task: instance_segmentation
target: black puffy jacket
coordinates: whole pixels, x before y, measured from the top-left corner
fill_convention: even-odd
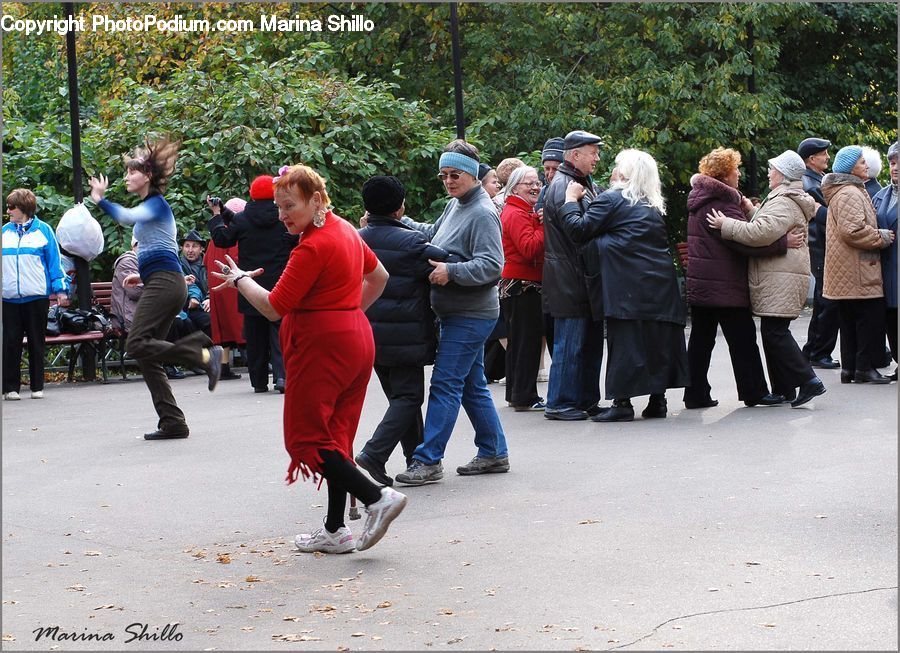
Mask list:
[[[250,271],[261,267],[265,272],[253,279],[269,291],[273,288],[283,272],[291,252],[299,241],[298,237],[288,233],[284,225],[278,218],[278,209],[273,200],[250,200],[242,212],[235,214],[224,206],[221,215],[215,216],[208,221],[208,228],[213,242],[218,246],[224,248],[238,245],[239,263],[242,269]],[[242,314],[256,316],[261,314],[239,293],[238,298],[238,309]]]
[[[564,231],[561,210],[565,201],[566,189],[570,181],[575,181],[585,187],[585,193],[579,204],[582,210],[586,209],[598,190],[589,177],[585,177],[565,161],[560,165],[545,194],[543,220],[545,251],[543,273],[543,294],[544,310],[556,318],[579,318],[590,317],[591,313],[579,245],[573,242]]]
[[[418,231],[390,217],[370,215],[367,226],[359,230],[360,236],[373,251],[390,275],[385,290],[366,312],[372,327],[376,348],[375,363],[384,366],[423,366],[434,362],[437,339],[434,314],[429,301],[431,286],[427,278],[433,269],[428,260],[446,261],[448,255],[446,251],[433,245]]]

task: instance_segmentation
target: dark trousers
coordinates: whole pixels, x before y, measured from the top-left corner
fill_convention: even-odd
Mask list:
[[[284,366],[280,343],[280,330],[281,320],[273,322],[263,316],[244,314],[244,336],[246,344],[248,374],[253,388],[267,388],[269,375],[268,366],[271,361],[274,382],[285,379]]]
[[[543,317],[544,337],[546,341],[547,350],[552,360],[552,356],[554,344],[554,319],[552,315],[544,312]]]
[[[203,331],[207,336],[211,337],[211,314],[200,308],[187,310],[188,320],[192,323],[196,330]]]
[[[398,443],[401,445],[407,465],[412,461],[412,455],[418,445],[423,442],[423,419],[421,410],[425,395],[424,368],[420,366],[384,366],[375,364],[374,369],[389,403],[388,408],[370,440],[363,446],[363,452],[382,466],[386,464]]]
[[[756,327],[749,307],[708,307],[691,305],[691,330],[687,353],[690,373],[690,386],[685,389],[684,401],[703,402],[711,400],[708,372],[718,330],[720,325],[728,347],[739,400],[754,401],[768,394],[768,389],[756,338]]]
[[[44,369],[45,339],[49,307],[49,299],[38,299],[33,301],[22,303],[2,301],[3,351],[3,371],[2,390],[4,394],[10,392],[19,392],[21,385],[21,362],[23,351],[23,336],[27,336],[29,363],[30,389],[34,391],[44,390]]]
[[[381,489],[370,480],[352,463],[336,451],[320,449],[319,453],[322,459],[322,476],[327,480],[328,504],[325,526],[328,531],[333,533],[345,525],[344,518],[348,493],[361,501],[367,506],[381,499]]]
[[[852,372],[866,372],[874,369],[884,356],[885,311],[883,298],[867,299],[837,300],[840,312],[842,370]]]
[[[543,331],[542,297],[538,291],[529,290],[501,300],[506,326],[508,342],[505,355],[506,385],[505,400],[515,406],[531,406],[539,400],[537,389],[537,376],[540,365]]]
[[[809,324],[807,340],[802,351],[810,360],[817,360],[826,357],[830,357],[836,345],[840,322],[839,308],[836,302],[822,296],[823,282],[823,266],[813,264],[813,274],[815,281],[813,299],[813,313]]]
[[[810,381],[817,376],[812,368],[808,359],[803,355],[790,330],[791,318],[771,317],[763,316],[761,320],[761,333],[764,353],[773,393],[790,396],[802,384]]]
[[[211,339],[201,331],[196,331],[172,343],[165,339],[177,314],[181,311],[187,297],[187,288],[182,273],[171,271],[161,271],[153,274],[144,283],[144,289],[136,307],[132,325],[126,341],[127,354],[137,361],[159,417],[158,428],[165,430],[184,430],[186,426],[184,414],[177,405],[163,367],[164,364],[181,365],[191,368],[203,365],[202,349],[211,345]]]
[[[896,362],[898,361],[898,309],[895,307],[886,309],[886,325],[887,337],[893,360]]]

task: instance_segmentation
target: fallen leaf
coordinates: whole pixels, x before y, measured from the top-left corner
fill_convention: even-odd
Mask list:
[[[372,636],[371,639],[375,641],[379,641],[383,639],[383,637],[379,636]]]
[[[7,604],[14,605],[19,603],[18,601],[14,600],[6,600],[2,601],[2,604]]]
[[[302,617],[296,616],[287,616],[283,617],[284,622],[285,621],[297,622],[302,621]]]
[[[10,633],[4,633],[2,636],[2,641],[16,641],[16,636]]]
[[[757,566],[761,565],[761,563],[752,561],[749,561],[745,562],[746,567],[747,566]]]
[[[193,557],[200,559],[205,558],[207,554],[203,549],[192,554],[192,558]]]
[[[452,610],[448,608],[443,608],[439,610],[439,614],[446,615],[452,615],[454,614]]]
[[[679,625],[673,625],[672,628],[677,630],[681,630],[683,627]]]
[[[218,553],[217,556],[217,562],[223,564],[231,564],[231,558],[228,553]]]
[[[311,609],[311,611],[320,612],[331,612],[336,610],[335,606],[331,605],[326,605],[320,606],[315,604]]]
[[[345,652],[350,650],[349,647],[343,646],[338,646],[336,650],[340,652]]]
[[[461,642],[466,638],[464,637],[455,637],[447,641],[447,644],[453,644]]]
[[[707,591],[711,592],[715,592],[719,591],[719,588],[711,587],[710,589],[709,587]]]
[[[102,554],[100,551],[90,550],[84,552],[85,557],[86,556],[91,557],[101,556]]]
[[[67,589],[75,591],[83,591],[85,590],[85,586],[79,584],[75,584],[66,588]]]
[[[773,623],[761,623],[757,625],[759,625],[768,628],[775,628],[777,624]]]
[[[273,634],[272,639],[276,641],[292,642],[321,641],[321,638],[312,636],[305,634]]]
[[[815,518],[818,519],[826,519],[828,515],[824,515],[820,514],[819,515],[815,515]]]
[[[492,588],[488,589],[485,589],[484,592],[485,592],[487,596],[495,596],[496,592],[496,590]]]
[[[362,632],[355,632],[350,634],[351,637],[364,637],[366,633]]]
[[[593,524],[600,523],[600,520],[596,519],[586,519],[578,522],[579,525]]]
[[[388,608],[392,606],[392,602],[390,601],[383,601],[377,605],[377,608]]]
[[[449,544],[457,544],[461,543],[461,540],[455,539],[448,541]]]
[[[255,630],[255,628],[251,626],[244,626],[246,627],[241,627],[240,630],[246,632],[250,632],[254,630]]]
[[[249,575],[245,578],[245,582],[252,583],[258,582],[262,582],[260,578],[256,576],[253,575]]]
[[[106,604],[95,607],[94,610],[111,609],[115,608],[115,604]]]

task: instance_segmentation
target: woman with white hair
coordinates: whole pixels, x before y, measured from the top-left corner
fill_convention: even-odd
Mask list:
[[[792,407],[797,407],[824,393],[825,387],[798,346],[790,331],[790,322],[798,317],[808,296],[810,267],[808,247],[805,243],[799,248],[789,249],[783,256],[751,257],[748,262],[751,307],[754,315],[761,317],[761,335],[772,391],[790,400]],[[799,227],[806,229],[816,210],[815,201],[803,190],[802,179],[806,166],[798,153],[788,150],[769,160],[768,178],[771,191],[747,223],[727,216],[715,208],[706,217],[711,228],[720,229],[723,240],[732,240],[748,246],[767,246]]]
[[[581,243],[590,304],[595,320],[606,319],[608,355],[605,396],[615,402],[590,419],[597,422],[632,421],[634,413],[630,397],[650,394],[649,404],[642,413],[643,418],[665,418],[667,413],[666,388],[684,388],[689,381],[684,332],[686,309],[679,292],[674,264],[668,245],[665,221],[665,207],[657,165],[650,154],[628,148],[619,153],[615,160],[617,175],[610,190],[597,196],[582,213],[578,202],[585,190],[576,181],[569,184],[561,213],[565,230],[575,242]]]
[[[868,169],[868,176],[866,181],[864,182],[864,186],[870,197],[873,198],[883,189],[877,179],[881,172],[882,168],[882,163],[881,154],[873,148],[866,146],[861,146],[862,155],[866,162]]]

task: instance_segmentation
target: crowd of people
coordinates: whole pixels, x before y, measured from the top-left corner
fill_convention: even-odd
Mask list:
[[[408,501],[393,485],[422,485],[442,480],[444,454],[462,407],[474,429],[475,456],[455,469],[460,476],[507,472],[511,466],[502,420],[487,385],[486,346],[493,340],[505,342],[505,401],[515,412],[535,411],[554,421],[628,422],[636,418],[632,398],[647,396],[643,419],[664,419],[668,416],[667,390],[682,388],[685,409],[716,407],[707,375],[719,326],[729,349],[739,399],[747,406],[803,405],[827,391],[815,369],[840,369],[841,383],[888,383],[897,378],[878,371],[897,359],[897,200],[899,143],[889,148],[890,184],[878,186],[879,154],[855,145],[840,148],[828,175],[830,141],[812,137],[768,160],[769,193],[761,203],[740,193],[741,156],[734,148],[716,148],[701,159],[688,198],[686,301],[681,296],[666,223],[666,205],[657,164],[649,154],[632,148],[617,153],[607,190],[593,180],[602,142],[597,135],[577,130],[547,140],[542,151],[542,172],[511,157],[492,170],[472,144],[456,139],[445,147],[436,168],[449,200],[438,219],[420,222],[405,216],[406,187],[393,175],[372,176],[360,190],[366,212],[357,230],[333,211],[324,178],[309,166],[293,165],[251,181],[248,200],[208,198],[210,245],[196,229],[177,240],[174,217],[163,195],[179,146],[166,139],[140,147],[126,162],[125,189],[141,200],[130,210],[105,199],[107,177],[90,178],[91,198],[113,221],[133,227],[132,250],[117,259],[113,311],[127,336],[126,350],[139,364],[160,420],[148,440],[188,438],[188,423],[173,396],[166,367],[180,365],[207,375],[210,392],[221,378],[234,378],[226,348],[245,347],[252,390],[266,393],[271,369],[275,389],[284,394],[284,441],[290,460],[286,481],[316,477],[327,481],[328,507],[322,528],[295,538],[299,550],[341,553],[369,548],[380,539]],[[40,396],[43,378],[41,341],[50,295],[64,303],[69,289],[51,229],[35,217],[36,199],[28,190],[17,189],[6,198],[10,223],[3,228],[4,398],[17,400],[23,331],[29,336],[32,396]],[[373,369],[390,404],[377,429],[355,456],[352,448]],[[790,329],[809,296],[812,276],[814,305],[806,346],[801,350]],[[348,494],[365,505],[368,516],[358,542],[344,522]],[[544,342],[552,360],[545,399],[537,390]],[[407,469],[393,477],[386,466],[399,443]],[[768,381],[759,351],[754,317],[758,317]],[[425,368],[433,364],[424,417]],[[840,330],[842,364],[831,357]],[[690,341],[684,342],[689,310]],[[601,383],[605,342],[606,374]]]

